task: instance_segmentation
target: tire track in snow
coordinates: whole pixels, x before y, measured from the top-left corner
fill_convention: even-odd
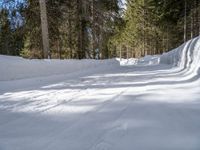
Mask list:
[[[55,137],[51,136],[53,137],[48,143],[47,142],[43,148],[48,149],[52,149],[52,144],[54,145],[58,145],[54,143],[58,138],[59,137],[61,137],[61,136],[66,140],[70,138],[70,135],[69,137],[67,133],[66,135],[66,133],[74,128],[76,128],[77,125],[80,125],[83,120],[85,121],[86,120],[90,118],[94,118],[91,116],[95,116],[99,111],[103,109],[107,106],[112,104],[122,95],[127,91],[127,88],[126,88],[124,89],[114,96],[113,97],[106,100],[102,103],[101,102],[101,106],[100,106],[96,109],[94,110],[96,111],[89,111],[83,114],[83,116],[80,116],[78,120],[74,121],[70,126],[66,127],[65,127],[61,130],[60,131],[61,134],[58,133],[58,131],[56,131],[57,138],[56,136],[53,136]],[[56,134],[55,133],[50,134],[53,135],[54,135]],[[67,135],[68,137],[66,138],[65,136]],[[48,137],[50,136],[49,134]]]
[[[50,110],[63,104],[66,104],[73,101],[74,100],[79,97],[85,95],[85,93],[81,92],[83,93],[79,93],[82,91],[80,90],[78,91],[77,91],[75,95],[71,98],[67,100],[61,101],[61,102],[57,104],[44,109],[39,111],[34,112],[34,117],[38,117],[36,116],[40,115],[45,112],[50,111]],[[7,127],[7,125],[15,123],[20,121],[24,119],[24,116],[22,116],[14,120],[6,122],[2,124],[0,124],[0,127],[2,127],[6,125]],[[44,104],[45,106],[46,101],[44,101],[38,104],[41,104],[39,105]],[[31,118],[27,118],[29,119],[25,119],[27,120],[31,120]],[[54,94],[57,94],[57,92],[54,92]],[[42,94],[44,95],[40,95],[43,96],[47,94]],[[38,98],[41,96],[37,97]]]
[[[78,96],[72,97],[74,98],[68,100],[63,103],[63,101],[59,104],[57,104],[48,108],[47,109],[42,111],[38,111],[37,114],[34,114],[34,117],[40,114],[44,114],[42,113],[50,111],[55,108],[56,108],[61,105],[63,104],[72,102],[73,100],[82,96],[89,93],[84,92],[87,90],[87,89],[88,88],[84,89],[75,92],[79,94],[75,94]],[[109,99],[104,100],[104,102],[99,104],[102,105],[96,109],[95,113],[96,112],[102,109],[107,105],[111,103],[113,101],[119,97],[124,93],[126,89],[125,90],[123,89],[120,93]],[[19,119],[9,123],[7,125],[11,124],[16,123],[16,122],[21,123],[20,121],[24,122],[28,122],[29,121],[29,117],[28,119],[23,117],[23,115],[21,119],[20,117]],[[72,125],[70,124],[69,128],[73,128],[76,124],[77,120],[78,120],[78,124],[79,123],[84,119],[82,118],[80,118],[81,117],[83,116],[81,116],[80,115],[79,119],[80,120],[76,119],[75,121],[73,121]],[[94,111],[91,111],[87,112],[81,115],[88,116],[91,113],[95,112]],[[66,126],[62,128],[64,129],[62,130],[59,129],[59,133],[60,132],[62,133],[64,130],[65,132]],[[94,80],[92,80],[96,82],[91,82],[91,84],[86,86],[91,86],[98,81]],[[57,135],[58,131],[56,130],[53,131],[55,131],[54,134],[50,134],[54,136]],[[40,96],[40,97],[44,95],[46,95],[50,93],[46,93],[41,95]],[[60,94],[59,92],[55,92],[54,94]],[[45,104],[44,100],[40,105],[44,103]],[[114,81],[110,80],[112,81],[109,81],[109,83]],[[37,96],[33,98],[38,98]],[[37,140],[36,142],[33,142],[37,144]],[[53,140],[48,141],[50,142]],[[94,93],[91,94],[94,95]],[[62,109],[59,110],[62,111]],[[53,128],[56,129],[56,127]],[[79,93],[81,92],[82,94]],[[38,119],[37,122],[39,121]],[[31,118],[30,119],[31,121]]]
[[[94,110],[96,111],[90,110],[92,111],[88,111],[84,113],[71,123],[71,125],[67,127],[65,126],[61,129],[59,129],[59,133],[58,134],[58,130],[55,130],[53,133],[51,130],[51,134],[46,135],[44,136],[51,137],[53,138],[43,146],[46,149],[47,148],[46,145],[50,145],[56,141],[56,139],[59,139],[55,137],[59,136],[57,137],[68,135],[64,133],[66,133],[66,131],[68,131],[72,128],[76,126],[78,124],[84,119],[87,117],[89,117],[90,113],[92,115],[96,113],[108,105],[113,103],[117,99],[126,92],[129,88],[123,88],[123,90],[121,91],[113,97],[108,99],[105,99],[103,103],[100,103],[100,106],[96,109]],[[98,80],[94,80],[95,82],[93,83],[91,82],[90,86],[93,85],[93,84],[98,82]],[[109,83],[112,83],[113,81],[114,80],[110,80]],[[124,73],[125,76],[128,73]],[[93,93],[90,96],[95,94]],[[62,111],[62,110],[63,109],[59,110]],[[62,134],[59,134],[60,132]],[[87,90],[86,88],[85,90]],[[58,136],[55,136],[56,135]]]
[[[63,100],[59,103],[44,109],[40,110],[39,111],[38,107],[35,109],[34,110],[34,116],[36,116],[51,110],[52,109],[57,107],[63,104],[67,104],[67,103],[71,102],[77,98],[86,94],[85,91],[85,90],[89,89],[88,88],[84,88],[86,89],[81,89],[75,92],[75,94],[71,96],[72,97],[68,100]],[[35,103],[36,102],[35,106],[42,106],[48,105],[48,102],[52,100],[50,100],[46,99],[41,101],[40,99],[38,104],[37,102],[39,101],[34,101],[32,100],[37,99],[48,94],[58,95],[62,94],[59,90],[59,92],[57,91],[53,91],[55,92],[40,94],[36,96],[34,96],[28,99],[31,99],[32,103]],[[22,116],[16,119],[11,121],[5,122],[2,124],[0,124],[0,127],[6,125],[11,124],[9,123],[13,123],[19,120],[23,120],[24,116]],[[88,85],[86,86],[93,86],[91,85],[98,82],[98,80],[92,80],[96,82],[92,82]],[[1,109],[3,111],[7,111],[16,112],[13,110],[13,106],[11,106],[12,108],[12,110],[4,109],[5,110]],[[19,106],[25,103],[28,103],[23,101],[24,102],[18,102],[20,103],[16,105],[20,105]],[[33,111],[31,110],[26,110],[31,112]],[[81,79],[80,82],[82,82]],[[38,108],[38,111],[35,110],[37,110]]]
[[[95,141],[96,142],[94,142],[87,148],[84,150],[108,150],[109,146],[113,146],[112,145],[111,143],[104,140],[104,137],[109,133],[113,131],[117,128],[119,127],[117,126],[115,127],[110,130],[110,128],[109,128],[104,131],[99,135],[98,136]],[[115,115],[116,118],[112,119],[114,118],[111,119],[115,121],[113,122],[116,122],[120,119],[123,114],[128,108],[128,106],[126,106],[122,108],[120,112],[119,110],[119,114]]]

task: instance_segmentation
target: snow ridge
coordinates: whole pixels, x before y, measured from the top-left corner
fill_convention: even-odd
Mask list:
[[[199,77],[200,73],[200,38],[198,37],[195,38],[185,43],[179,47],[171,51],[160,56],[160,64],[169,64],[173,66],[177,66],[178,68],[184,75],[189,77],[190,78],[194,78]]]
[[[41,77],[57,75],[63,75],[80,71],[82,72],[86,70],[100,69],[100,67],[104,69],[116,66],[119,66],[119,62],[114,59],[106,60],[36,60],[32,60],[24,59],[20,57],[6,56],[0,55],[0,71],[1,69],[0,76],[0,81],[18,80],[19,79],[30,78]]]

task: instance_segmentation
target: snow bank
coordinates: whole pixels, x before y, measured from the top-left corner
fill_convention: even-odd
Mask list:
[[[88,70],[102,68],[100,69],[105,69],[111,67],[118,66],[119,62],[114,59],[108,60],[30,60],[24,59],[20,57],[6,56],[0,55],[0,81],[14,80],[18,79],[29,78],[45,76],[59,75],[64,74],[75,73],[73,72]]]
[[[197,37],[185,43],[179,47],[171,51],[160,56],[160,64],[169,64],[175,66],[176,66],[183,72],[187,75],[191,77],[198,76],[200,75],[200,37]]]
[[[138,59],[132,59],[134,58],[128,59],[118,59],[119,62],[120,60],[120,65],[124,66],[131,65],[141,66],[158,65],[162,64],[167,65],[169,65],[173,67],[177,67],[184,75],[190,77],[199,76],[200,74],[200,37],[197,37],[183,44],[179,47],[175,49],[161,55],[153,56],[146,56],[142,58]]]
[[[154,56],[152,56],[148,55],[144,57],[139,59],[134,58],[124,59],[117,58],[118,62],[119,61],[121,66],[130,66],[134,65],[141,66],[146,65],[144,66],[149,65],[155,65],[159,64],[160,59],[159,59],[160,57],[156,55]]]
[[[122,59],[118,58],[116,59],[119,61],[121,66],[127,66],[136,65],[138,61],[138,59],[134,58],[127,59],[121,58]]]
[[[102,69],[112,67],[119,66],[119,61],[122,66],[132,65],[143,66],[154,65],[165,64],[178,67],[181,70],[187,75],[191,76],[195,76],[200,74],[200,41],[199,36],[185,43],[179,47],[169,52],[162,55],[154,56],[145,56],[144,58],[138,59],[131,58],[131,59],[121,59],[114,60],[116,59],[106,60],[30,60],[24,59],[19,57],[5,56],[0,55],[0,81],[14,80],[19,79],[36,77],[45,76],[58,75],[71,73],[79,71],[95,69]]]
[[[157,55],[153,56],[148,55],[138,60],[138,65],[155,65],[159,64],[160,60],[158,55],[157,57]]]

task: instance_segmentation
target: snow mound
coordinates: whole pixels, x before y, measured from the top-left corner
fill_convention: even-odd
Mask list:
[[[159,64],[160,59],[159,58],[161,57],[154,55],[156,56],[152,56],[148,55],[144,57],[139,59],[134,58],[124,59],[117,58],[117,59],[120,63],[121,66],[130,66],[135,65],[140,66],[155,65]]]
[[[121,66],[130,66],[128,65],[142,66],[161,65],[161,64],[168,65],[175,67],[186,76],[191,77],[196,77],[200,75],[200,37],[197,37],[183,44],[179,47],[175,49],[161,55],[149,56],[149,55],[139,59],[133,59],[135,58],[127,59],[116,59],[121,62],[120,63]]]
[[[136,65],[138,61],[138,59],[134,58],[127,59],[121,58],[122,59],[118,58],[117,59],[120,63],[121,66],[129,66]]]
[[[0,81],[4,81],[21,79],[45,76],[59,75],[72,73],[80,71],[96,69],[96,70],[119,66],[119,62],[121,66],[133,65],[140,66],[147,66],[164,64],[167,65],[171,65],[172,67],[176,67],[189,77],[199,76],[200,72],[200,38],[198,37],[185,43],[179,47],[169,52],[162,55],[152,56],[146,56],[142,58],[138,59],[133,58],[127,59],[123,59],[99,60],[30,60],[24,59],[20,57],[6,56],[0,55]]]
[[[192,77],[196,77],[200,75],[200,37],[197,37],[185,43],[179,47],[171,51],[160,56],[160,64],[167,64],[178,67],[184,74],[189,76]]]
[[[80,71],[90,70],[95,69],[100,69],[98,68],[104,69],[112,67],[119,66],[119,62],[118,61],[114,59],[106,60],[29,60],[21,58],[22,57],[6,56],[0,55],[0,81],[4,81],[20,79],[37,77],[46,76],[59,75],[72,73]]]

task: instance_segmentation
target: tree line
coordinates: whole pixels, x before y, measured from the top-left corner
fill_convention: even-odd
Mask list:
[[[44,13],[43,9],[46,7],[47,25],[47,29],[48,33],[47,37],[46,44],[49,43],[49,54],[51,58],[85,59],[83,58],[99,59],[110,58],[112,55],[109,50],[108,43],[110,37],[114,35],[117,22],[120,22],[121,18],[119,12],[120,9],[118,0],[112,0],[110,1],[104,0],[47,0],[49,1],[41,0],[8,1],[4,0],[4,7],[2,7],[0,12],[1,18],[0,25],[1,33],[0,38],[2,39],[0,42],[0,53],[3,54],[20,55],[27,58],[46,58],[46,52],[44,52],[45,45],[44,44],[43,34],[47,33],[47,32],[42,32],[42,24],[42,13],[44,18]],[[19,34],[19,41],[12,39],[17,37]],[[12,21],[16,25],[14,26],[10,25]],[[16,20],[21,20],[20,23],[16,23]],[[45,7],[39,7],[45,3]],[[13,35],[13,33],[18,33],[18,35]],[[17,44],[19,48],[15,49]]]
[[[0,54],[22,56],[26,58],[41,58],[78,59],[104,59],[116,57],[122,57],[126,58],[133,57],[140,57],[148,55],[160,54],[174,48],[192,38],[199,35],[200,31],[200,0],[126,0],[126,8],[121,8],[122,2],[119,0],[47,0],[3,0],[0,4]]]
[[[117,47],[117,56],[126,58],[129,57],[142,57],[140,56],[159,54],[166,52],[195,37],[199,35],[200,31],[200,0],[127,0],[127,8],[123,17],[124,21],[125,21],[124,26],[112,39],[112,43],[113,47]]]

